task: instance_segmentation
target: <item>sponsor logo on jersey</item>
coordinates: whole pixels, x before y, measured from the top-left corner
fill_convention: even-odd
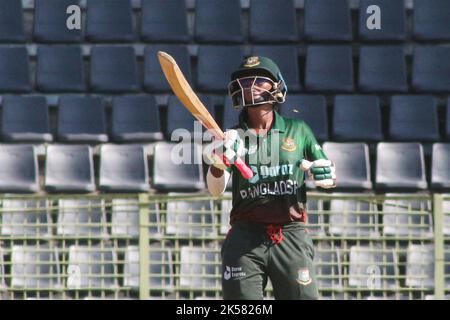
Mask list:
[[[231,278],[238,279],[246,276],[246,271],[245,273],[242,269],[242,267],[235,267],[225,266],[225,270],[223,276],[224,280],[230,280]]]
[[[296,150],[297,148],[297,147],[294,140],[292,138],[286,137],[283,141],[281,148],[286,151],[291,152]]]

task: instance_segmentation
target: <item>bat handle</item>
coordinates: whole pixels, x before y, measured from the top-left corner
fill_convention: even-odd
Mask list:
[[[234,164],[240,172],[243,177],[248,180],[249,178],[250,180],[253,176],[253,172],[249,166],[240,158],[236,158],[238,159],[235,159]]]

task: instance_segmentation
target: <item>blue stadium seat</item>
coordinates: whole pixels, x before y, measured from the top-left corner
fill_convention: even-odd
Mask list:
[[[22,2],[15,0],[5,0],[0,3],[0,42],[10,43],[13,42],[25,42],[25,37],[23,25],[22,10]]]
[[[131,0],[98,0],[94,1],[88,1],[87,5],[86,40],[93,42],[126,42],[135,40],[135,36],[133,24]]]
[[[239,123],[239,115],[241,111],[242,110],[237,110],[233,108],[231,100],[231,98],[227,95],[224,100],[223,118],[222,123],[222,127],[225,131],[226,130],[230,129],[235,126]]]
[[[446,92],[450,91],[450,47],[442,46],[416,46],[414,49],[412,76],[412,86],[416,91],[427,92]]]
[[[450,143],[434,143],[432,151],[431,184],[432,189],[449,190],[450,188]]]
[[[305,12],[305,38],[309,40],[317,40],[321,41],[325,40],[330,41],[348,41],[352,40],[352,36],[351,19],[349,5],[347,0],[305,0],[304,8]]]
[[[133,47],[127,46],[123,46],[119,47],[115,46],[97,46],[92,48],[91,53],[91,66],[90,70],[91,88],[93,91],[98,92],[112,93],[133,92],[140,89],[140,85],[138,81],[137,64],[135,54]]]
[[[450,40],[450,22],[448,18],[450,15],[450,3],[445,0],[414,0],[413,21],[414,30],[413,31],[415,39],[428,41],[433,40]]]
[[[93,156],[91,147],[87,145],[49,145],[47,148],[45,168],[45,187],[48,192],[91,192],[95,191],[94,168]]]
[[[440,140],[437,104],[436,98],[432,96],[424,96],[406,95],[404,96],[393,96],[391,99],[389,129],[390,139],[398,141],[427,141],[431,142]]]
[[[184,43],[189,41],[190,37],[188,31],[187,12],[185,0],[173,0],[169,1],[165,0],[142,0],[142,21],[141,32],[143,41],[158,42],[167,42]]]
[[[353,70],[352,51],[352,47],[343,45],[337,46],[312,45],[307,48],[305,74],[305,86],[307,91],[340,91],[349,92],[354,90]]]
[[[29,71],[29,62],[27,50],[25,47],[0,47],[0,70],[2,71],[0,74],[0,92],[10,92],[25,93],[31,91],[31,85]]]
[[[4,140],[15,142],[49,142],[54,138],[50,132],[49,115],[48,106],[45,97],[39,96],[8,96],[3,99],[2,122],[2,136]]]
[[[383,140],[381,108],[378,96],[354,95],[336,95],[334,101],[333,121],[332,132],[333,140],[340,141],[362,141],[377,142]]]
[[[401,41],[406,40],[406,13],[404,0],[360,0],[359,5],[359,38],[366,41]],[[367,13],[367,9],[374,4],[380,8],[381,20],[381,29],[371,29],[367,28],[367,20],[374,12]]]
[[[309,199],[306,203],[306,207],[308,227],[308,231],[312,236],[321,237],[326,236],[325,228],[325,224],[324,205],[323,200],[317,200]]]
[[[122,142],[129,142],[134,141],[138,142],[162,140],[163,138],[163,133],[161,132],[159,110],[155,100],[153,96],[145,95],[125,95],[127,96],[114,97],[112,105],[112,112],[111,127],[112,137],[115,141]]]
[[[340,254],[340,249],[331,247],[323,242],[316,246],[315,251],[314,260],[316,275],[317,282],[318,286],[322,289],[342,290],[343,286],[342,271],[342,264]]]
[[[410,244],[407,249],[406,268],[406,286],[410,287],[430,289],[434,289],[434,261],[435,263],[434,245],[430,244]]]
[[[189,288],[197,290],[209,290],[221,288],[221,276],[222,270],[220,254],[220,249],[218,248],[186,246],[181,247],[180,260],[181,265],[180,268],[180,286],[183,288]],[[197,276],[202,274],[202,277]]]
[[[227,90],[227,86],[230,81],[231,73],[237,69],[243,58],[243,51],[241,47],[237,46],[200,46],[198,53],[197,80],[197,89],[204,93],[208,92],[225,93]]]
[[[408,90],[407,81],[407,72],[405,56],[403,51],[403,47],[397,46],[368,46],[360,48],[359,77],[359,88],[361,91],[372,92],[404,92]]]
[[[48,92],[82,92],[86,90],[84,67],[81,48],[77,46],[39,46],[37,52],[37,63],[36,86],[39,91]]]
[[[1,229],[0,233],[5,236],[18,237],[33,237],[46,238],[52,235],[51,227],[52,221],[50,216],[49,205],[48,201],[42,200],[10,199],[4,199],[2,202],[2,212],[0,216],[1,220]]]
[[[269,43],[284,42],[296,42],[299,38],[299,34],[294,4],[292,0],[278,0],[274,8],[274,2],[270,0],[250,0],[250,25],[249,27],[250,39],[252,43],[260,43],[265,42]]]
[[[35,10],[34,19],[34,29],[33,34],[35,42],[54,43],[61,43],[80,42],[83,38],[82,29],[71,29],[67,28],[67,23],[68,15],[66,12],[68,7],[72,5],[80,5],[80,0],[35,0],[34,3]]]
[[[298,59],[298,52],[296,46],[254,46],[252,52],[253,55],[265,56],[273,60],[278,66],[286,83],[289,92],[301,91],[300,76],[299,66]]]
[[[190,56],[186,45],[165,45],[155,45],[147,46],[144,51],[144,62],[145,66],[144,81],[144,89],[150,92],[171,92],[171,89],[163,73],[157,57],[157,52],[162,51],[166,52],[173,56],[188,82],[192,84]]]
[[[105,106],[104,101],[101,97],[61,95],[59,102],[58,115],[57,133],[59,141],[70,142],[94,143],[105,142],[109,141],[106,129]]]
[[[240,0],[229,0],[225,2],[221,0],[196,0],[195,13],[195,41],[201,43],[221,42],[232,43],[242,43],[244,39],[241,28],[241,9]]]

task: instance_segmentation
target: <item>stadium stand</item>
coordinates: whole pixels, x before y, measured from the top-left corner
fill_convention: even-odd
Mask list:
[[[414,0],[413,23],[413,29],[414,37],[418,40],[450,40],[450,23],[447,18],[450,14],[450,4],[444,0],[435,0],[431,1],[421,0]]]
[[[217,273],[221,273],[221,261],[218,248],[209,248],[185,246],[181,247],[180,260],[181,258],[180,274],[180,286],[185,288],[204,289],[214,289],[220,287],[220,280],[215,276]],[[203,277],[197,277],[200,273]]]
[[[321,288],[324,288],[338,290],[342,290],[343,286],[342,279],[342,267],[341,262],[340,251],[336,248],[332,248],[328,245],[329,246],[320,246],[318,250],[317,249],[315,253],[314,260],[316,268],[317,280]]]
[[[450,98],[449,98],[447,103],[446,110],[445,134],[445,138],[446,140],[450,140]]]
[[[412,80],[411,84],[414,90],[421,92],[448,92],[450,83],[450,48],[445,46],[439,45],[433,46],[429,45],[427,46],[416,46],[414,49]]]
[[[407,250],[406,281],[406,285],[412,287],[433,288],[434,286],[433,276],[434,276],[434,245],[409,245]]]
[[[0,74],[0,92],[17,93],[28,93],[31,89],[31,83],[29,75],[29,62],[27,50],[25,47],[21,47],[0,47],[0,70],[3,70]]]
[[[433,189],[444,190],[444,191],[450,189],[450,144],[438,143],[434,143],[432,153],[431,176],[431,186]]]
[[[10,0],[4,0],[0,5],[0,42],[9,43],[20,43],[25,41],[25,35],[23,25],[22,9],[22,4],[20,1]]]

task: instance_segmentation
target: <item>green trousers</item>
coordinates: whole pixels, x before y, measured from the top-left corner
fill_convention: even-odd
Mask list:
[[[314,247],[304,224],[295,222],[280,227],[274,226],[268,226],[250,222],[238,221],[233,226],[223,243],[221,252],[222,258],[222,282],[223,296],[225,300],[235,300],[239,299],[254,300],[263,300],[263,294],[268,278],[271,282],[275,299],[290,300],[319,299],[313,262],[314,254]]]

